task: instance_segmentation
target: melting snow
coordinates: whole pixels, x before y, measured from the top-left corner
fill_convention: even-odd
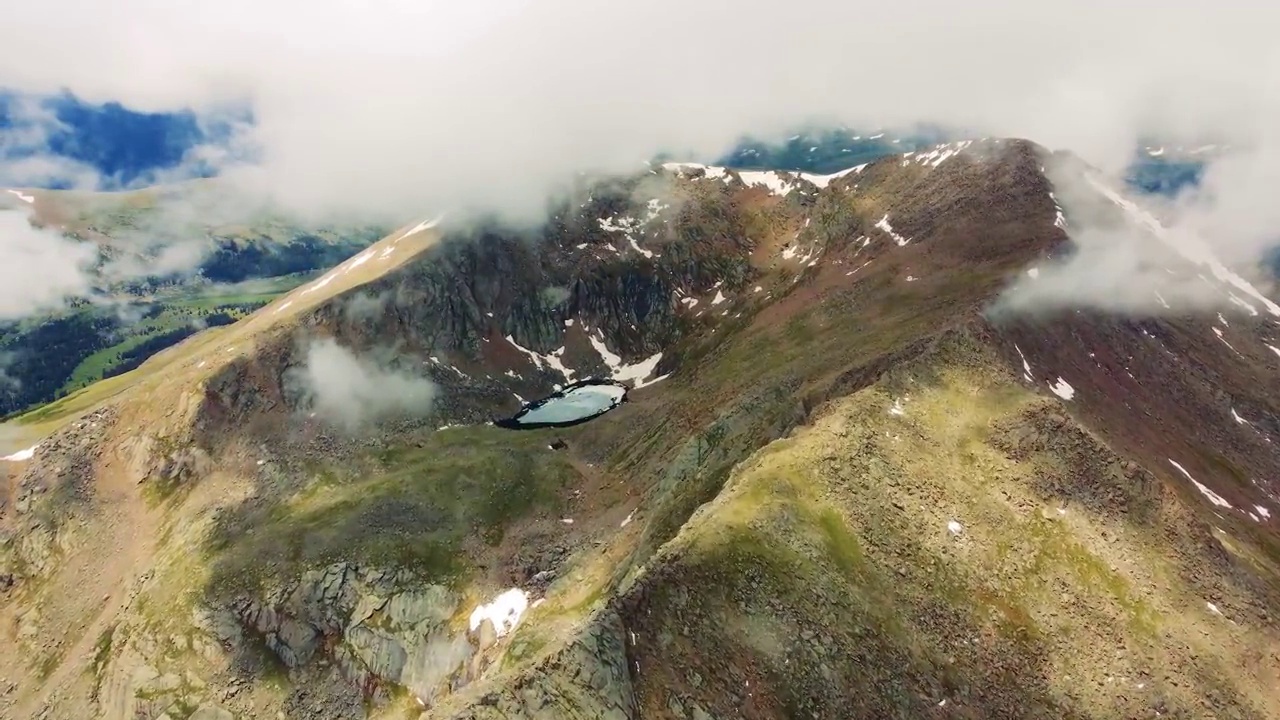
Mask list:
[[[372,259],[375,251],[371,248],[363,252],[351,260],[344,270],[344,273],[354,269]]]
[[[889,222],[889,216],[887,212],[874,226],[884,231],[900,246],[905,246],[910,240],[896,233]]]
[[[0,460],[14,462],[22,462],[32,458],[36,449],[38,448],[38,444],[9,455],[0,457]]]
[[[572,381],[575,370],[563,365],[560,359],[566,350],[563,346],[548,355],[542,355],[518,344],[510,334],[504,337],[515,348],[528,356],[537,368],[541,369],[544,365],[561,373],[567,381]],[[438,362],[433,356],[432,361]]]
[[[1245,279],[1232,272],[1213,255],[1208,245],[1193,235],[1185,233],[1170,233],[1149,213],[1093,177],[1086,176],[1087,180],[1101,193],[1117,205],[1123,208],[1130,217],[1146,228],[1188,260],[1198,265],[1207,266],[1216,278],[1240,290],[1264,305],[1272,315],[1280,316],[1280,306],[1270,300]]]
[[[321,289],[331,282],[337,277],[338,273],[337,271],[332,271],[313,283],[302,291],[302,295]]]
[[[1231,302],[1242,307],[1248,311],[1251,316],[1256,316],[1259,314],[1256,308],[1252,305],[1242,300],[1233,294],[1232,293],[1228,293]]]
[[[766,186],[774,195],[785,196],[794,189],[784,176],[774,171],[739,171],[738,175],[744,184],[750,186]]]
[[[1015,343],[1015,349],[1018,352],[1023,364],[1024,370],[1024,379],[1028,382],[1033,382],[1030,366],[1020,348]]]
[[[402,240],[421,231],[435,227],[443,219],[443,215],[424,221],[407,231],[395,239],[392,243],[397,243]]]
[[[653,258],[655,253],[640,247],[635,237],[634,232],[639,229],[641,223],[633,218],[623,216],[619,218],[601,218],[597,221],[601,229],[611,232],[622,232],[633,249],[647,258]]]
[[[946,160],[958,154],[973,143],[968,140],[955,143],[949,143],[938,145],[928,152],[908,153],[904,156],[903,164],[906,165],[912,157],[917,164],[926,165],[936,168]]]
[[[833,181],[850,174],[860,174],[867,164],[862,164],[827,175],[818,175],[801,173],[800,177],[820,188],[825,188]]]
[[[515,628],[521,617],[528,608],[528,596],[524,591],[517,588],[513,588],[501,594],[488,604],[483,604],[477,607],[471,614],[469,623],[470,631],[475,632],[486,619],[492,622],[497,636],[501,637]]]
[[[727,299],[720,290],[717,290],[716,294],[711,303],[712,307],[718,305],[726,301]]]
[[[1222,342],[1230,349],[1238,355],[1241,354],[1225,339],[1223,331],[1216,326],[1211,328],[1214,333],[1218,339]]]
[[[647,382],[645,380],[651,376],[662,357],[662,353],[658,353],[651,357],[633,364],[627,365],[622,363],[622,358],[610,351],[605,343],[593,336],[589,336],[589,340],[611,372],[611,379],[620,382],[632,381],[632,388],[637,389],[655,384],[668,376],[660,376]]]
[[[1056,383],[1050,384],[1050,390],[1059,397],[1065,400],[1072,400],[1075,390],[1063,378],[1058,377]]]
[[[1171,464],[1193,483],[1193,484],[1213,505],[1231,509],[1231,505],[1227,500],[1193,478],[1185,468],[1172,459],[1167,459]]]
[[[34,197],[30,195],[25,194],[18,190],[10,189],[6,191],[15,196],[22,201],[30,204],[34,203]]]
[[[1265,519],[1269,519],[1271,515],[1269,509],[1263,506],[1259,505],[1255,505],[1254,507],[1258,515]]]
[[[719,178],[726,183],[731,179],[724,167],[703,165],[695,163],[682,163],[674,162],[672,163],[664,163],[662,167],[667,170],[679,172],[703,170],[707,178]]]

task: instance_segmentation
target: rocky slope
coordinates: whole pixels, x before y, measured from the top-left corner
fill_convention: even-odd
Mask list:
[[[2,511],[5,643],[3,706],[12,717],[780,718],[785,717],[1276,717],[1280,667],[1280,550],[1274,529],[1279,352],[1271,349],[1279,311],[1251,285],[1184,247],[1169,245],[1169,272],[1202,274],[1224,308],[1140,318],[1070,311],[1036,315],[990,312],[1004,288],[1064,250],[1072,218],[1054,200],[1056,158],[1028,142],[994,140],[938,146],[826,176],[670,164],[627,179],[587,184],[537,229],[407,227],[238,324],[201,334],[128,374],[52,406],[32,420],[50,432],[29,458],[13,462]],[[316,339],[327,339],[365,363],[346,367],[411,388],[429,380],[434,403],[357,428],[332,424],[312,369]],[[485,423],[568,381],[606,375],[633,385],[628,404],[574,428],[510,432]],[[1090,221],[1153,229],[1139,210],[1101,184],[1087,201]]]

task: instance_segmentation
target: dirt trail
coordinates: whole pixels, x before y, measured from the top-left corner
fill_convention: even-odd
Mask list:
[[[103,464],[95,483],[95,515],[79,530],[80,544],[64,560],[42,596],[41,615],[45,618],[74,618],[74,625],[45,627],[43,631],[61,630],[62,641],[72,643],[61,654],[56,667],[42,682],[35,679],[29,660],[26,668],[15,665],[5,669],[11,677],[26,674],[25,688],[32,690],[19,697],[13,717],[34,717],[46,705],[53,711],[48,717],[88,717],[92,688],[92,665],[100,636],[109,629],[132,602],[131,584],[148,569],[154,553],[158,514],[148,507],[141,493],[141,487],[127,470],[128,464],[114,457]]]

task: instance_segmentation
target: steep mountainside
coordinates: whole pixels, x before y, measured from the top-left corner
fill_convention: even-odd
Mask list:
[[[10,716],[144,718],[949,718],[1278,717],[1280,574],[1276,437],[1280,412],[1280,306],[1183,239],[1162,236],[1158,224],[1082,166],[1022,140],[988,140],[936,146],[825,176],[670,164],[628,179],[588,184],[538,229],[406,227],[236,324],[202,333],[122,374],[24,418],[38,445],[13,459],[1,513],[5,632],[0,691]],[[1170,278],[1200,278],[1222,308],[1130,318],[1095,312],[1008,314],[996,301],[1007,286],[1066,251],[1075,216],[1058,208],[1054,182],[1092,188],[1079,211],[1093,223],[1131,226],[1167,250]],[[583,425],[517,432],[489,425],[567,381],[608,376],[632,387],[627,403]],[[428,381],[435,401],[355,429],[331,422],[334,413],[406,395]],[[316,348],[339,348],[360,361],[320,373]]]
[[[0,193],[0,211],[25,212],[31,223],[92,247],[86,277],[93,298],[77,298],[62,310],[25,317],[20,321],[0,317],[0,416],[8,416],[58,398],[98,380],[132,369],[152,354],[206,327],[236,320],[337,263],[361,251],[385,233],[385,229],[356,224],[316,226],[249,203],[214,179],[132,192],[92,193],[27,189]]]

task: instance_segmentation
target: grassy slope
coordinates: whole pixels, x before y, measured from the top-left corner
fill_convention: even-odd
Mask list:
[[[635,678],[646,717],[669,717],[672,696],[724,715],[752,717],[924,717],[949,705],[951,717],[1115,717],[1159,705],[1195,715],[1208,706],[1230,708],[1233,717],[1270,717],[1280,710],[1264,690],[1275,667],[1263,659],[1277,647],[1277,633],[1248,610],[1257,599],[1246,592],[1216,599],[1226,618],[1214,614],[1188,577],[1228,574],[1207,529],[1156,483],[1128,482],[1122,505],[1093,503],[1088,494],[1120,461],[1079,432],[1036,436],[1038,418],[1055,413],[1056,401],[1027,392],[982,349],[966,339],[948,344],[932,361],[898,368],[874,387],[833,403],[812,427],[767,447],[736,471],[722,495],[699,512],[624,600],[629,628],[642,638],[633,653],[643,671]],[[951,520],[963,525],[959,535],[947,530]],[[903,415],[888,412],[900,400]]]

